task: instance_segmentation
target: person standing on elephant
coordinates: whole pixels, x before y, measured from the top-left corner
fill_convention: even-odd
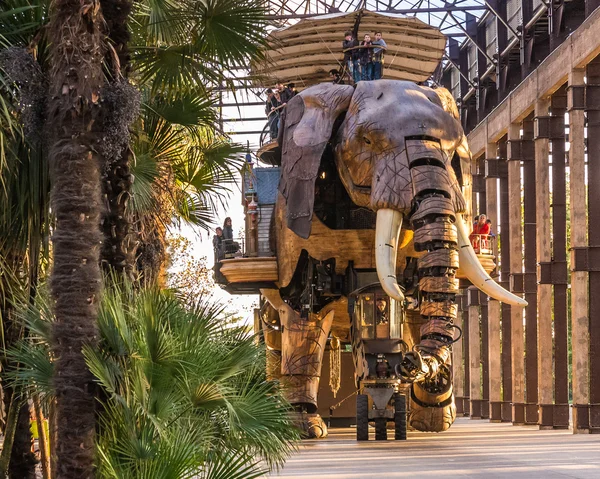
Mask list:
[[[373,80],[382,79],[383,69],[383,56],[384,52],[387,47],[385,40],[383,40],[381,32],[375,32],[375,39],[371,44],[380,46],[383,48],[375,48],[373,51]]]
[[[369,34],[365,34],[364,39],[360,44],[361,47],[360,52],[360,58],[361,80],[368,81],[373,79],[373,50],[372,45],[371,38]]]
[[[358,47],[358,40],[353,38],[353,35],[351,31],[346,31],[344,40],[342,43],[342,48],[344,52],[344,63],[348,72],[355,83],[356,83],[360,80],[359,59],[359,51],[354,47]]]

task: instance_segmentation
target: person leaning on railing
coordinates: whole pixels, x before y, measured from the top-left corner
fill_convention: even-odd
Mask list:
[[[351,31],[346,31],[344,40],[342,43],[342,48],[344,52],[344,65],[355,84],[360,80],[359,59],[359,54],[357,49],[354,48],[358,46],[358,40],[353,38],[353,35]]]
[[[490,233],[490,224],[487,223],[487,218],[485,214],[479,214],[477,222],[473,226],[473,231],[469,237],[472,245],[476,252],[479,252],[481,245],[481,238],[483,237],[487,238]]]
[[[369,34],[364,34],[364,40],[358,45],[361,47],[359,57],[360,66],[361,74],[360,79],[363,81],[368,81],[373,79],[373,50],[372,45],[371,38]]]
[[[240,246],[233,238],[232,221],[230,217],[227,217],[224,222],[223,229],[223,239],[224,251],[225,255],[233,255],[240,250]]]
[[[278,90],[275,90],[267,103],[268,114],[270,134],[271,139],[277,138],[279,129],[280,119],[280,115],[281,109],[287,104],[282,99],[280,94]]]

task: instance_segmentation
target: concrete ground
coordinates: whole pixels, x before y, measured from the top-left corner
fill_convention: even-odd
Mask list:
[[[540,431],[534,427],[521,427],[508,424],[492,424],[487,421],[459,418],[449,431],[440,434],[409,432],[407,441],[356,442],[354,429],[333,429],[326,440],[304,440],[298,452],[288,460],[285,466],[279,473],[271,474],[271,478],[305,479],[312,478],[335,479],[454,478],[537,478],[545,479],[562,478],[600,478],[600,435],[574,435],[566,430]],[[393,431],[388,430],[388,437],[393,438]],[[375,434],[371,430],[371,440]]]

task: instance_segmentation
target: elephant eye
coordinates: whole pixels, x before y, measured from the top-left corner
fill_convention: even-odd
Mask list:
[[[370,141],[367,137],[363,137],[364,140],[366,144],[371,144],[371,139]]]

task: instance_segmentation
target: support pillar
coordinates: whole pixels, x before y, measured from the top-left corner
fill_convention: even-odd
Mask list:
[[[522,125],[523,133],[521,153],[523,165],[523,215],[524,271],[522,279],[524,295],[528,305],[525,309],[525,379],[526,383],[525,424],[534,425],[538,424],[539,417],[538,406],[538,365],[537,332],[537,267],[536,244],[537,231],[536,218],[536,205],[537,189],[535,173],[535,152],[533,118],[529,117],[524,120]]]
[[[554,385],[553,428],[558,429],[569,429],[569,394],[568,361],[567,293],[568,279],[567,271],[566,254],[567,243],[566,238],[566,173],[565,150],[565,115],[567,106],[566,87],[561,87],[551,98],[551,114],[548,135],[551,141],[552,149],[552,260],[549,266],[542,265],[546,270],[546,277],[543,281],[549,281],[553,288]]]
[[[600,59],[597,58],[587,65],[587,84],[585,93],[588,133],[587,139],[588,153],[588,234],[589,247],[588,251],[589,293],[590,375],[590,433],[600,433],[600,264],[594,261],[593,251],[600,249],[600,229],[597,225],[600,221]]]
[[[572,355],[573,433],[589,433],[590,428],[589,417],[590,388],[589,375],[590,366],[589,362],[590,340],[589,336],[588,281],[589,272],[577,264],[578,253],[587,249],[587,213],[586,196],[580,193],[585,190],[585,172],[584,103],[583,98],[585,69],[571,71],[569,78],[568,102],[569,118],[569,131],[570,203],[571,253],[571,323]]]
[[[507,137],[499,145],[499,194],[500,202],[499,206],[500,216],[499,226],[500,278],[499,285],[510,291],[511,253],[511,239],[509,229],[509,204],[507,151],[508,147]],[[505,303],[501,303],[501,339],[502,383],[501,421],[509,423],[512,419],[512,348],[511,343],[512,339],[511,314],[513,307]]]
[[[487,305],[487,318],[485,318],[482,310],[482,338],[484,354],[483,362],[484,374],[484,397],[488,402],[487,416],[494,422],[501,421],[502,381],[500,319],[500,302],[489,297]],[[488,143],[486,147],[486,213],[495,231],[498,232],[498,187],[499,165],[497,143]]]
[[[456,412],[459,417],[464,415],[465,379],[465,367],[463,350],[465,341],[461,340],[453,344],[452,349],[453,384],[453,389],[455,396]],[[463,340],[466,327],[463,317],[465,313],[464,308],[466,304],[465,291],[461,290],[460,294],[456,296],[457,304],[457,316],[455,324],[463,331]]]
[[[537,288],[538,296],[537,306],[538,312],[538,379],[539,429],[549,429],[553,427],[553,384],[552,369],[548,367],[553,356],[552,319],[552,285],[539,283],[542,278],[542,269],[539,264],[551,262],[550,198],[549,181],[549,139],[540,134],[540,118],[547,117],[550,104],[549,99],[541,98],[536,101],[535,108],[535,162],[536,196],[536,215],[537,233],[536,237],[538,270],[537,275],[539,284]]]
[[[521,139],[520,124],[510,124],[508,131],[508,215],[510,246],[510,289],[514,294],[525,293],[522,251],[523,244],[522,237],[521,167],[521,162],[523,155],[523,148],[527,146]],[[525,424],[525,371],[524,358],[525,350],[523,316],[523,308],[512,307],[510,310],[511,362],[512,410],[511,419],[514,424]]]
[[[470,415],[471,419],[481,419],[482,415],[481,411],[483,398],[482,393],[481,364],[480,321],[479,313],[480,291],[475,287],[471,286],[467,289],[469,306],[468,311],[469,346],[470,394]]]

